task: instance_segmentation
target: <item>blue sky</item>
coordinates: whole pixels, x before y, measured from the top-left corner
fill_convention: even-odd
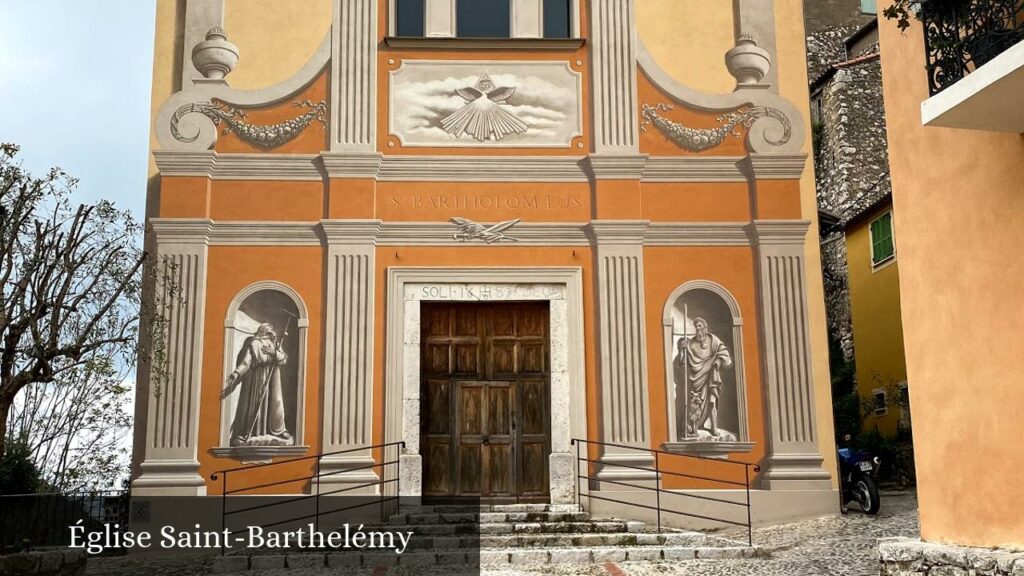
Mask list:
[[[25,167],[38,174],[57,164],[79,179],[78,200],[86,203],[105,197],[141,218],[145,202],[155,0],[0,0],[0,141],[20,144]]]

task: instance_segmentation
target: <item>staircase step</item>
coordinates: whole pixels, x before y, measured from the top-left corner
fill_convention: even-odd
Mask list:
[[[395,525],[441,524],[452,523],[501,523],[512,522],[517,523],[540,522],[584,522],[590,520],[590,515],[585,512],[556,512],[544,511],[542,512],[493,512],[471,513],[433,513],[397,514],[389,517],[389,523]]]
[[[401,555],[390,553],[314,553],[273,556],[219,556],[214,558],[213,568],[215,573],[234,573],[273,567],[299,569],[323,568],[368,568],[398,566],[417,567],[444,565],[464,565],[497,566],[515,564],[578,564],[614,562],[709,559],[735,559],[752,558],[761,554],[757,547],[741,546],[722,548],[676,546],[578,546],[541,549],[515,548],[488,549],[477,551],[427,551],[411,550]]]

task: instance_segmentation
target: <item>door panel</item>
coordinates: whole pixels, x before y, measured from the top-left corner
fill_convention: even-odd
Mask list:
[[[422,424],[424,464],[424,496],[463,496],[505,501],[526,498],[533,502],[548,500],[548,458],[550,451],[548,348],[548,303],[483,304],[469,303],[452,304],[424,303],[422,313]]]

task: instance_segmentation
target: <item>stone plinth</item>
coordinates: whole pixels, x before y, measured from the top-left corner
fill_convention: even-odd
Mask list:
[[[974,548],[926,542],[919,540],[898,538],[879,541],[880,575],[885,576],[938,576],[980,574],[996,576],[1016,576],[1024,574],[1024,551],[1013,551],[1002,549]]]

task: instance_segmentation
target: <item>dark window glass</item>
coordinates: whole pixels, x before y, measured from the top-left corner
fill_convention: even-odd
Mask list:
[[[570,4],[571,0],[544,0],[543,5],[543,16],[544,38],[570,38]]]
[[[458,0],[456,17],[457,37],[484,38],[507,38],[511,36],[510,13],[510,0]]]
[[[401,37],[420,37],[424,36],[425,19],[425,0],[397,0],[397,35]]]

